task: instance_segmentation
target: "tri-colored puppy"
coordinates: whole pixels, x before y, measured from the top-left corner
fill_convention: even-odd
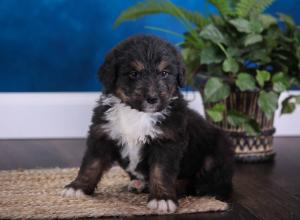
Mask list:
[[[169,43],[155,37],[145,35],[132,37],[122,42],[110,51],[99,71],[99,76],[105,88],[97,106],[94,111],[87,141],[87,148],[78,175],[75,180],[65,187],[63,195],[68,196],[79,196],[83,194],[92,194],[103,174],[116,162],[127,171],[132,180],[128,189],[140,192],[149,192],[148,208],[164,212],[175,212],[178,205],[178,196],[186,194],[227,196],[232,188],[233,164],[233,153],[231,143],[223,132],[207,122],[199,115],[188,107],[178,88],[183,85],[185,77],[185,69],[179,52]]]

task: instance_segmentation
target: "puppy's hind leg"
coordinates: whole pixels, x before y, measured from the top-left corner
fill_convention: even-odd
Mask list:
[[[234,167],[234,153],[233,146],[230,140],[225,133],[220,130],[215,130],[211,143],[209,153],[205,157],[202,162],[201,166],[196,176],[196,181],[195,186],[196,192],[199,196],[206,195],[212,195],[225,200],[229,199],[231,194],[232,188],[232,182]]]
[[[201,196],[207,195],[214,196],[222,200],[226,200],[229,199],[232,189],[232,169],[230,164],[218,164],[216,160],[212,156],[207,156],[204,161],[204,164],[201,170],[197,174],[195,184],[195,189],[196,195]]]
[[[91,195],[94,191],[104,172],[108,170],[111,166],[114,160],[113,149],[112,144],[105,140],[100,140],[90,146],[88,141],[88,147],[86,151],[78,174],[75,180],[69,184],[65,186],[65,188],[62,193],[62,196],[69,197],[80,197],[85,195]]]

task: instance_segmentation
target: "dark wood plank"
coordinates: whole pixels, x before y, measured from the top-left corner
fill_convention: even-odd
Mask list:
[[[81,139],[71,139],[53,140],[0,140],[0,170],[19,169],[43,168],[58,167],[70,167],[79,166],[81,161],[82,156],[85,149],[85,140]]]
[[[300,199],[300,177],[299,179],[300,173],[300,138],[292,137],[288,138],[279,138],[275,139],[275,150],[277,151],[277,155],[273,168],[268,168],[272,171],[269,171],[270,179],[273,179],[275,183],[286,191],[290,193]]]
[[[285,190],[277,185],[275,182],[267,178],[262,178],[261,174],[254,173],[250,168],[241,175],[237,174],[235,178],[235,187],[234,200],[239,202],[243,206],[249,210],[257,216],[262,219],[300,219],[300,201],[298,198],[294,197]]]

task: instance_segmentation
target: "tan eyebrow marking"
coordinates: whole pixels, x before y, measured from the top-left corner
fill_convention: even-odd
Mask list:
[[[144,67],[145,69],[144,64],[137,60],[135,60],[130,63],[132,67],[136,69],[138,71],[140,71],[144,69]]]
[[[158,68],[158,70],[161,71],[163,70],[169,65],[167,61],[163,60],[159,63]]]

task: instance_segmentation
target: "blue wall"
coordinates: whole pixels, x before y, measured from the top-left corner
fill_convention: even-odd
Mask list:
[[[115,19],[122,10],[139,1],[137,0],[0,0],[0,91],[8,92],[60,91],[97,91],[101,88],[96,76],[96,72],[106,52],[118,42],[130,35],[138,33],[150,33],[158,35],[174,43],[181,42],[180,38],[143,28],[147,26],[159,26],[181,32],[185,29],[171,17],[164,15],[146,17],[135,22],[128,22],[115,29],[111,26]],[[298,24],[300,23],[300,0],[277,0],[268,11],[274,14],[279,11],[289,14],[294,17]],[[208,7],[204,0],[173,0],[173,2],[190,9],[199,10],[206,15],[214,9]]]

